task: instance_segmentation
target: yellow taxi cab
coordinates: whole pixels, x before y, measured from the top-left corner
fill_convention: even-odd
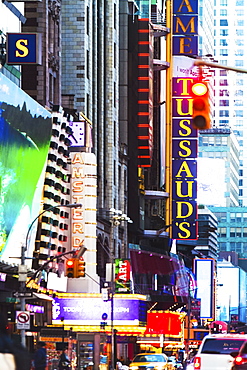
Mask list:
[[[168,359],[168,358],[165,354],[161,353],[142,353],[137,355],[136,355],[131,363],[130,362],[129,369],[132,370],[169,370]]]

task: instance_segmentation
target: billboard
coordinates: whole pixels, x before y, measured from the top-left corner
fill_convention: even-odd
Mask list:
[[[48,111],[20,89],[6,77],[0,73],[0,143],[1,147],[0,156],[0,258],[11,263],[21,263],[18,258],[9,260],[9,257],[16,257],[21,256],[21,246],[25,244],[25,240],[28,228],[32,220],[39,214],[41,197],[43,189],[46,161],[50,144],[52,124],[51,115]],[[32,251],[29,251],[28,255],[32,256]]]
[[[231,264],[227,266],[226,264],[222,265],[218,264],[217,269],[218,284],[217,295],[217,316],[218,320],[225,321],[240,321],[245,322],[246,318],[245,314],[246,312],[246,273],[238,267]],[[229,287],[234,287],[234,289],[229,289]]]
[[[64,317],[64,325],[100,325],[103,314],[106,319],[107,326],[111,324],[111,301],[103,301],[101,296],[97,297],[83,296],[85,297],[57,297],[53,300],[52,321],[53,324],[58,324]],[[114,319],[114,325],[139,325],[140,321],[144,321],[143,312],[146,312],[146,304],[144,300],[144,295],[142,300],[129,296],[114,297],[113,307]]]
[[[214,316],[214,282],[213,278],[214,274],[215,266],[214,267],[215,261],[212,259],[194,259],[194,268],[197,284],[197,298],[201,300],[201,304],[200,317],[206,319],[212,319]]]

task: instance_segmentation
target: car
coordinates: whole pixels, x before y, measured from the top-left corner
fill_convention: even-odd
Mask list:
[[[231,370],[247,370],[247,341],[245,342],[244,342],[239,351],[240,352],[232,352],[231,354],[234,358],[234,359]]]
[[[194,370],[231,370],[234,359],[231,355],[232,352],[238,352],[243,344],[247,339],[247,335],[241,334],[235,334],[230,333],[226,334],[209,334],[204,337],[196,355],[194,358]]]
[[[169,369],[168,358],[165,354],[161,353],[141,353],[136,355],[131,363],[130,362],[129,369],[132,370],[160,370]]]

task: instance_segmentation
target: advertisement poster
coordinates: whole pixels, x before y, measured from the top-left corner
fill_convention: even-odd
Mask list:
[[[51,120],[51,114],[17,86],[2,74],[0,74],[0,144],[1,148],[0,155],[0,258],[11,263],[20,263],[20,259],[8,258],[21,256],[21,246],[25,244],[25,239],[29,225],[35,217],[39,214],[40,204],[43,188],[47,156],[50,144],[52,123]],[[32,251],[28,255],[30,256]]]

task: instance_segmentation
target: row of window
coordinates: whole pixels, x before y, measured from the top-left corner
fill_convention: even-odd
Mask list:
[[[235,3],[235,6],[244,6],[244,0],[236,0]],[[220,6],[227,6],[228,4],[228,0],[220,0]],[[234,5],[234,4],[231,3],[234,1],[230,0],[229,0],[232,5]],[[216,0],[214,5],[216,6]]]
[[[247,213],[235,212],[231,212],[229,218],[230,216],[229,220],[231,223],[234,222],[247,222]],[[226,222],[227,220],[227,213],[225,212],[217,212],[215,214],[218,220],[218,222]]]
[[[220,89],[222,90],[219,90],[219,96],[229,96],[229,90],[224,89]],[[243,90],[235,90],[234,95],[237,96],[243,96]]]
[[[223,227],[219,227],[218,230],[219,237],[229,237],[227,236],[234,237],[247,237],[247,229],[245,226],[244,228],[238,227],[231,227],[229,231],[230,231],[229,235],[227,235],[227,228]]]
[[[241,252],[243,253],[247,252],[247,243],[245,242],[231,242],[230,245],[230,250],[234,252],[241,253]],[[223,242],[219,242],[219,247],[220,251],[227,251],[227,243]]]
[[[219,117],[230,117],[229,112],[229,110],[219,110]],[[242,117],[244,116],[243,111],[244,110],[234,110],[234,117]]]
[[[219,81],[219,85],[222,86],[228,86],[228,80],[226,79],[220,79]],[[244,85],[244,80],[242,79],[236,79],[235,81],[235,85],[242,86]],[[242,90],[238,90],[236,91],[240,91]],[[223,90],[226,91],[228,90]],[[222,62],[221,64],[223,64]]]
[[[229,30],[227,29],[220,29],[220,36],[229,36]],[[244,30],[240,29],[237,29],[235,30],[236,36],[244,36]],[[231,33],[232,35],[232,30]]]

